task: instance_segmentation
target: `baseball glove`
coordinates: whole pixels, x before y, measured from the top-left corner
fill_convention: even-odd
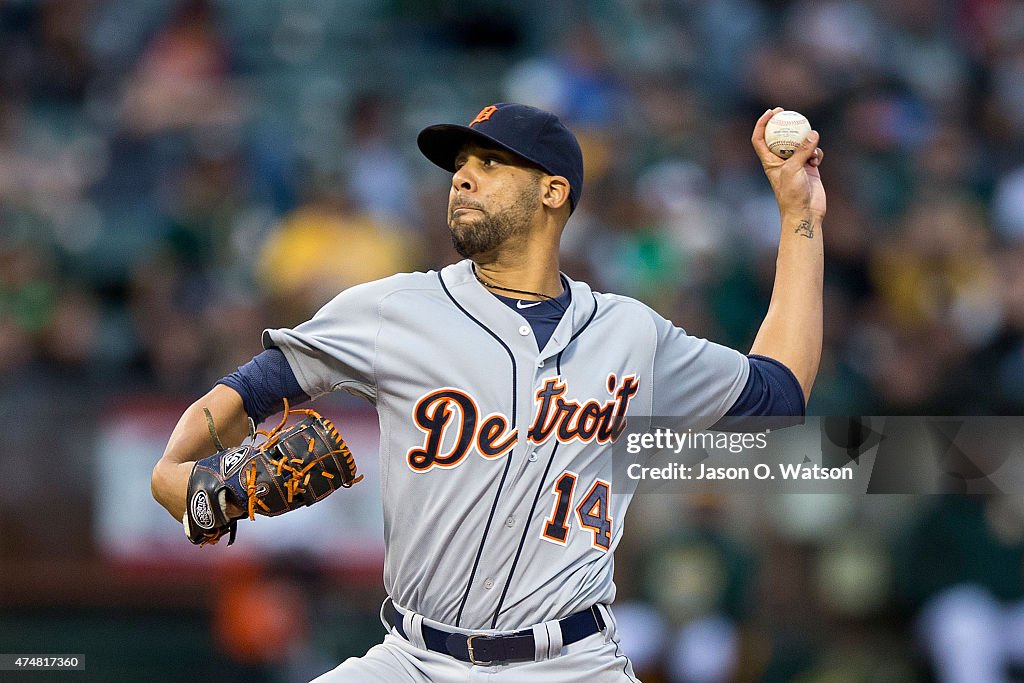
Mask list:
[[[195,545],[215,544],[224,534],[229,534],[228,546],[234,541],[238,519],[246,517],[253,521],[256,514],[275,516],[318,502],[340,487],[348,488],[362,479],[356,472],[356,464],[349,449],[333,423],[311,409],[291,409],[286,399],[282,421],[271,431],[256,430],[251,444],[222,450],[196,462],[190,476],[183,524],[186,536]],[[289,418],[297,414],[305,416],[286,428]],[[255,443],[257,435],[264,437],[261,442]],[[215,441],[220,445],[211,426]]]

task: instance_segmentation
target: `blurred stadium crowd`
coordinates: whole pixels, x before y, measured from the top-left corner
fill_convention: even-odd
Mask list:
[[[258,351],[261,329],[300,323],[341,288],[401,270],[434,268],[454,260],[444,223],[447,178],[416,152],[414,134],[429,122],[466,121],[490,101],[520,101],[555,110],[579,134],[587,161],[587,184],[564,240],[564,271],[602,290],[637,296],[692,333],[747,349],[769,301],[778,221],[774,201],[748,141],[753,122],[769,105],[799,110],[821,131],[827,192],[825,353],[808,412],[821,415],[1021,414],[1024,410],[1024,4],[1010,0],[636,0],[473,2],[466,0],[294,0],[290,1],[0,0],[0,409],[11,434],[6,458],[17,473],[0,499],[0,572],[28,557],[92,557],[89,439],[97,418],[115,399],[142,397],[188,402]],[[632,652],[650,681],[894,681],[946,672],[944,680],[989,682],[981,661],[1024,660],[1024,616],[1002,617],[1024,594],[1024,513],[1016,500],[799,497],[762,504],[745,500],[668,501],[657,496],[637,501],[618,570],[625,614],[641,633]],[[943,609],[977,628],[943,629]],[[42,497],[53,500],[48,513],[27,514]],[[949,661],[958,649],[976,660]]]

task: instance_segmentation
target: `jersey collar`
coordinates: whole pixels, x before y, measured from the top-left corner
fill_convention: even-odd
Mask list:
[[[440,276],[452,296],[475,318],[508,342],[522,337],[517,330],[527,322],[523,317],[494,297],[474,276],[472,260],[466,259],[441,269]],[[573,280],[563,273],[562,278],[570,290],[571,298],[567,311],[553,333],[542,353],[542,357],[553,355],[564,349],[576,332],[582,329],[592,317],[596,304],[590,287],[586,283]]]

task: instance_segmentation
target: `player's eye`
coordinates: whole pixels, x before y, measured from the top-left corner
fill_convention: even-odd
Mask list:
[[[485,167],[492,168],[498,166],[502,161],[498,158],[493,156],[485,157],[484,162]]]

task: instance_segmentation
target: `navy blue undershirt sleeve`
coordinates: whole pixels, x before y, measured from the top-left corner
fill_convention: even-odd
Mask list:
[[[744,424],[756,425],[758,429],[768,426],[785,426],[798,423],[792,420],[784,421],[778,425],[763,420],[745,421],[738,418],[762,417],[801,418],[805,415],[806,407],[802,388],[792,371],[782,363],[772,358],[758,355],[748,355],[750,370],[747,381],[740,395],[726,414],[712,429],[735,429]]]
[[[217,382],[233,389],[241,395],[246,413],[258,424],[267,417],[283,410],[283,398],[287,398],[292,406],[311,400],[309,396],[302,390],[282,351],[277,348],[269,348],[256,356],[250,361]]]

